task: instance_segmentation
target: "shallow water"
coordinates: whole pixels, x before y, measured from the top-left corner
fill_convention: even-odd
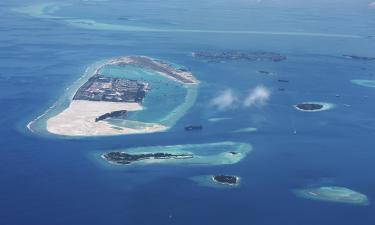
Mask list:
[[[161,121],[180,105],[184,103],[189,87],[183,85],[175,81],[169,79],[151,71],[132,66],[106,66],[101,71],[103,75],[115,77],[120,77],[128,79],[143,80],[150,84],[151,90],[147,94],[147,96],[142,104],[144,110],[129,115],[129,120],[133,120],[140,121],[157,123],[166,122],[162,124],[168,126],[169,124],[173,125],[176,121]],[[196,99],[189,99],[186,101],[193,101]],[[180,114],[184,114],[184,112],[176,112]]]
[[[354,84],[350,80],[373,80],[375,68],[374,62],[344,59],[341,55],[348,54],[374,57],[375,47],[374,43],[375,12],[367,7],[369,1],[297,1],[293,0],[279,1],[184,1],[71,1],[72,5],[44,13],[19,14],[11,9],[31,4],[35,1],[15,0],[2,0],[0,10],[0,104],[0,151],[0,224],[34,225],[101,224],[249,224],[330,225],[375,224],[374,205],[361,206],[315,201],[296,197],[291,190],[324,186],[343,186],[364,194],[371,200],[375,199],[375,183],[373,176],[375,154],[373,148],[375,125],[374,89]],[[145,55],[185,66],[201,81],[196,103],[168,132],[154,134],[80,139],[55,138],[32,134],[26,128],[27,124],[54,104],[83,73],[88,66],[101,60],[126,55]],[[253,152],[237,164],[207,167],[159,166],[133,168],[129,170],[109,168],[91,155],[111,149],[168,145],[201,144],[222,141],[252,143]],[[210,63],[191,57],[191,52],[202,50],[234,50],[275,52],[288,55],[286,62],[261,62],[233,61],[221,63]],[[272,90],[270,102],[263,107],[245,108],[240,104],[228,111],[217,111],[209,102],[222,91],[231,87],[242,100],[256,85],[262,85]],[[241,177],[241,187],[233,189],[216,189],[199,186],[188,178],[209,174],[233,174]],[[84,26],[72,26],[67,19],[93,20],[98,23],[141,27],[143,30],[90,29]],[[334,103],[336,107],[327,111],[307,113],[294,110],[293,105],[309,101]],[[204,128],[201,132],[185,132],[183,126],[196,123],[203,124]],[[258,128],[256,132],[231,132],[246,127]],[[260,75],[257,70],[269,70],[273,75]],[[233,118],[212,123],[208,118]],[[210,31],[262,31],[257,33],[251,32],[210,32]],[[277,79],[289,79],[289,84],[279,83]],[[168,30],[168,32],[155,32],[146,28]],[[177,28],[187,32],[174,32]],[[326,35],[300,35],[305,33]],[[291,32],[299,35],[284,35]]]

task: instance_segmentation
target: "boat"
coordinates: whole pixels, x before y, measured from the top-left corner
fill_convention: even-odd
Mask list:
[[[198,130],[202,130],[203,128],[203,126],[201,125],[187,125],[186,127],[185,125],[185,130],[188,131]]]

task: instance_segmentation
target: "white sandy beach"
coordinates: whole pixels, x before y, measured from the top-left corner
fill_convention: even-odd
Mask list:
[[[34,124],[46,117],[51,117],[46,120],[46,129],[49,133],[66,136],[104,136],[148,133],[159,132],[167,130],[176,119],[174,112],[162,119],[163,122],[154,123],[152,122],[147,123],[140,121],[124,120],[118,124],[114,124],[104,120],[95,122],[95,119],[107,113],[121,110],[134,111],[139,111],[143,109],[140,103],[120,102],[99,101],[79,100],[71,100],[69,107],[55,116],[47,115],[55,108],[61,104],[61,102],[57,102],[44,113],[29,123],[27,126],[30,131],[34,132]],[[136,64],[141,60],[149,60],[153,67],[159,66],[162,70],[166,69],[171,70],[173,74],[187,80],[191,80],[191,84],[195,85],[199,83],[190,72],[177,70],[168,64],[164,64],[146,56],[124,56],[105,61],[101,61],[89,67],[84,74],[73,87],[67,89],[71,93],[73,92],[69,89],[79,91],[78,83],[81,87],[86,80],[96,74],[99,74],[105,65],[133,65],[144,68],[141,61],[141,65]],[[187,98],[195,100],[196,96],[196,92],[188,92],[185,102],[174,110],[186,111],[191,105],[193,101],[187,100]],[[154,71],[162,76],[166,76],[170,79],[178,81],[175,77],[166,73],[161,74],[157,67]],[[70,99],[74,96],[68,96]]]
[[[53,117],[47,120],[47,130],[51,133],[69,136],[89,136],[112,135],[144,133],[148,133],[166,130],[168,128],[160,124],[142,123],[143,127],[138,129],[119,127],[115,126],[105,121],[94,122],[96,118],[103,114],[119,110],[136,111],[142,110],[142,106],[137,103],[109,102],[100,102],[80,100],[73,100],[69,106],[64,111]]]

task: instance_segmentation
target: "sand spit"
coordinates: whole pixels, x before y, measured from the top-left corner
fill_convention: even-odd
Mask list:
[[[161,131],[166,129],[166,127],[158,124],[147,123],[142,123],[143,126],[140,126],[139,129],[119,127],[104,121],[95,122],[95,119],[99,116],[112,111],[124,110],[131,111],[137,111],[142,110],[142,106],[137,103],[104,102],[100,102],[79,100],[74,100],[70,103],[69,107],[59,114],[47,120],[47,129],[50,133],[69,136],[84,136],[107,135],[133,134],[136,133],[145,133]]]

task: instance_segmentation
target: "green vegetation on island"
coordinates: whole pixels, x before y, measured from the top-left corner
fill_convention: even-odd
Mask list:
[[[101,154],[101,158],[109,163],[119,165],[137,165],[160,164],[165,164],[196,165],[216,165],[235,164],[242,160],[252,150],[251,145],[246,143],[232,142],[216,142],[218,143],[198,144],[172,145],[168,146],[160,146],[138,147],[112,151]]]

